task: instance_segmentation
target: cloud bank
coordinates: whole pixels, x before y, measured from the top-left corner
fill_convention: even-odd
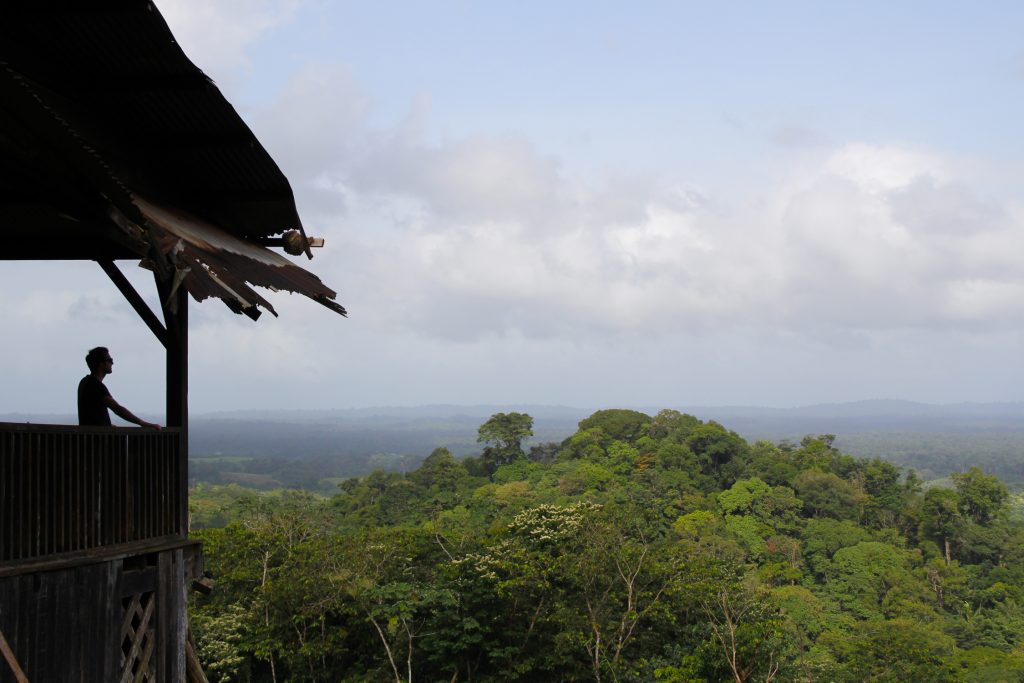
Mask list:
[[[908,329],[1009,330],[1024,321],[1024,213],[1019,195],[988,196],[977,172],[978,162],[899,142],[836,141],[797,122],[769,135],[779,146],[770,176],[733,186],[701,187],[702,178],[664,173],[630,177],[606,168],[599,183],[569,176],[560,159],[522,131],[437,136],[430,118],[429,93],[421,92],[402,121],[386,124],[374,116],[374,101],[347,64],[307,60],[276,95],[243,113],[291,179],[310,230],[328,234],[338,251],[313,263],[329,282],[355,285],[360,298],[351,303],[355,317],[386,329],[403,329],[431,337],[460,340],[513,334],[533,338],[587,338],[595,334],[642,336],[764,326],[791,333],[885,332]],[[254,8],[172,2],[160,5],[187,50],[219,73],[233,74],[248,66],[247,49],[296,17],[300,2],[262,2]]]
[[[254,114],[269,147],[284,150],[286,169],[320,226],[327,227],[352,258],[341,257],[332,279],[375,283],[371,298],[357,303],[376,323],[443,338],[462,339],[508,334],[542,338],[600,334],[645,335],[762,325],[793,332],[882,331],[910,328],[1011,329],[1024,319],[1024,214],[1018,197],[986,196],[957,160],[937,151],[896,143],[847,142],[798,154],[781,153],[777,170],[758,184],[697,190],[699,178],[608,176],[598,187],[568,176],[559,160],[522,134],[510,133],[430,140],[421,126],[404,121],[390,128],[376,127],[362,114],[369,106],[347,72],[340,69],[318,89],[303,87],[301,73],[276,103]],[[337,124],[294,126],[292,109],[309,119]],[[321,92],[345,93],[344,97],[320,97]]]
[[[160,2],[160,8],[188,55],[219,83],[292,182],[307,232],[327,238],[327,246],[309,266],[339,293],[352,318],[338,320],[301,298],[270,294],[282,317],[253,324],[212,304],[192,307],[191,404],[196,411],[237,407],[350,406],[413,403],[558,403],[578,405],[788,404],[884,397],[924,400],[1019,400],[1024,374],[1024,203],[1018,171],[993,158],[971,157],[939,138],[880,135],[870,127],[840,130],[819,107],[799,105],[766,119],[742,90],[721,99],[723,108],[684,112],[676,129],[653,123],[647,139],[637,131],[661,100],[625,108],[619,130],[611,110],[582,123],[568,146],[524,115],[521,125],[491,125],[483,92],[472,125],[450,120],[453,105],[430,78],[444,78],[444,67],[423,64],[415,83],[377,82],[378,74],[345,59],[344,46],[300,45],[295,36],[330,36],[330,27],[309,27],[325,5],[264,1],[253,3]],[[70,403],[86,347],[102,343],[118,350],[115,396],[134,407],[159,406],[162,360],[149,334],[98,270],[92,283],[78,269],[38,279],[34,266],[4,268],[8,293],[36,280],[27,296],[0,299],[7,331],[0,350],[19,361],[9,372],[8,410]],[[692,147],[706,156],[644,162],[660,142],[667,151]],[[629,153],[627,140],[639,140],[643,149],[619,164]],[[566,118],[586,104],[574,104],[551,115]],[[148,292],[147,273],[130,274]],[[514,101],[515,93],[501,92],[498,102]]]

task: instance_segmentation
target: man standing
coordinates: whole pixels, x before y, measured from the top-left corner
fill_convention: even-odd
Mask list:
[[[111,422],[108,409],[113,410],[119,417],[143,427],[160,429],[159,425],[142,420],[114,400],[109,391],[103,383],[105,376],[112,373],[113,360],[106,347],[95,347],[88,352],[86,360],[90,373],[81,380],[78,387],[78,404],[79,424],[83,426],[110,426]]]

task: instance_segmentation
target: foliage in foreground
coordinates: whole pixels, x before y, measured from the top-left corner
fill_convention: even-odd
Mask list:
[[[635,411],[607,410],[588,417],[570,439],[521,451],[532,422],[523,414],[493,417],[481,428],[482,456],[461,461],[439,448],[410,474],[380,473],[345,481],[332,499],[295,491],[276,496],[234,495],[224,527],[202,530],[207,566],[217,588],[193,605],[192,622],[205,666],[213,681],[837,681],[1024,681],[1024,525],[1007,514],[1007,489],[999,480],[975,468],[953,478],[954,488],[922,490],[915,476],[879,459],[858,459],[838,452],[827,435],[794,444],[749,443],[720,425],[668,410],[652,417]]]

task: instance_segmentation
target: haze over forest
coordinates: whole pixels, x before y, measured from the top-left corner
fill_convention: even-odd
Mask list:
[[[190,403],[196,413],[247,408],[452,404],[616,406],[727,405],[789,406],[883,398],[949,403],[1021,401],[1024,382],[1024,164],[1021,7],[1014,3],[740,3],[732,6],[654,1],[640,11],[628,4],[558,3],[557,7],[517,3],[327,3],[268,0],[205,3],[167,0],[158,5],[183,49],[220,87],[290,179],[306,231],[327,241],[308,266],[337,291],[352,317],[336,320],[300,298],[268,294],[282,317],[251,322],[212,302],[192,307]],[[118,361],[108,383],[118,400],[139,412],[162,413],[161,346],[93,263],[7,263],[0,273],[5,412],[70,413],[85,349],[106,344]],[[124,265],[143,296],[155,297],[149,272]]]
[[[495,412],[520,411],[534,416],[534,433],[527,443],[560,442],[576,431],[578,422],[594,410],[565,406],[523,405],[430,405],[423,406],[290,410],[240,410],[193,414],[189,431],[194,480],[224,483],[234,481],[268,487],[298,485],[314,489],[333,486],[320,479],[367,474],[375,468],[404,471],[415,468],[435,447],[446,447],[459,458],[478,453],[477,426]],[[1024,484],[1024,403],[940,404],[877,400],[842,404],[824,404],[783,409],[752,406],[678,407],[682,412],[728,425],[746,439],[799,442],[805,435],[834,434],[836,446],[855,455],[882,458],[916,470],[925,480],[941,478],[979,464],[1015,485]],[[0,421],[74,423],[74,415],[13,413],[0,415]],[[654,415],[660,408],[637,406],[638,410]],[[261,464],[245,466],[236,464],[252,460]]]

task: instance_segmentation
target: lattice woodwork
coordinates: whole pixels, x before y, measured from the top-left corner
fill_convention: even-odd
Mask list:
[[[156,604],[156,596],[154,592],[144,592],[122,599],[124,610],[121,629],[121,672],[120,683],[155,683],[156,675],[153,656],[156,645],[155,623],[154,616]]]

